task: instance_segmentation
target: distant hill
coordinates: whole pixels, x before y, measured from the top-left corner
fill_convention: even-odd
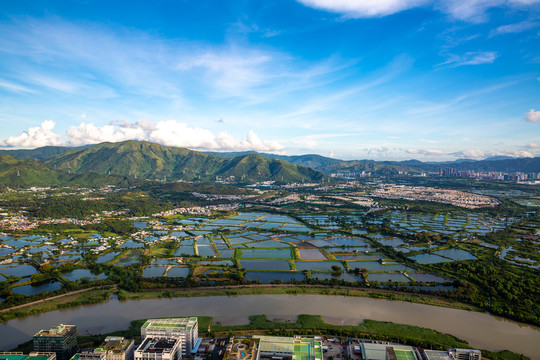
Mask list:
[[[397,162],[379,162],[371,160],[354,160],[350,161],[341,161],[316,168],[319,170],[326,173],[347,172],[370,172],[377,175],[397,175],[401,171],[416,173],[421,171],[414,168],[414,167],[407,164],[401,164]]]
[[[36,159],[41,161],[62,153],[73,150],[73,147],[50,146],[46,146],[33,149],[4,150],[0,150],[0,155],[10,155],[16,158],[21,159]]]
[[[335,159],[315,154],[297,155],[290,156],[265,153],[260,153],[253,151],[248,151],[244,152],[206,152],[206,153],[215,155],[220,157],[231,158],[253,154],[257,154],[263,157],[270,159],[281,160],[286,161],[292,164],[309,167],[316,169],[327,165],[336,163],[342,161],[342,160]]]
[[[515,158],[496,160],[487,159],[485,160],[473,162],[464,162],[449,166],[463,171],[471,170],[485,172],[522,172],[527,173],[536,172],[540,172],[540,157],[536,157],[534,158]]]
[[[106,143],[75,148],[50,146],[27,150],[0,150],[0,155],[7,154],[19,159],[36,159],[44,162],[54,169],[70,171],[78,174],[92,172],[100,174],[114,174],[138,179],[201,180],[213,181],[218,177],[234,176],[238,179],[243,178],[248,181],[282,180],[286,182],[307,181],[316,181],[323,176],[317,172],[328,174],[340,172],[370,172],[375,175],[394,175],[404,172],[410,173],[435,172],[442,168],[452,168],[462,171],[493,172],[540,172],[539,158],[512,158],[501,156],[493,157],[480,161],[469,159],[441,162],[422,162],[417,160],[395,161],[354,160],[345,161],[314,154],[289,156],[263,153],[253,151],[239,152],[200,152],[174,147],[168,147],[147,142],[127,141],[122,143]],[[317,171],[311,172],[291,165],[310,168]]]
[[[55,185],[61,183],[61,175],[56,171],[48,167],[34,159],[26,159],[24,160],[18,159],[10,155],[0,155],[0,184],[9,185]]]
[[[52,169],[44,164],[34,159],[18,159],[10,155],[0,155],[0,184],[11,186],[44,186],[67,185],[75,185],[91,187],[107,185],[133,185],[135,182],[131,179],[120,176],[107,176],[95,173],[73,174]]]
[[[182,148],[170,147],[143,141],[126,141],[118,143],[104,143],[83,148],[76,149],[54,156],[44,162],[51,168],[79,173],[95,172],[99,174],[110,174],[148,179],[187,180],[214,180],[218,177],[225,178],[233,176],[238,180],[255,181],[282,181],[287,183],[304,181],[308,182],[319,181],[325,177],[322,173],[311,168],[295,165],[284,161],[265,158],[258,154],[249,154],[232,158],[226,158]]]

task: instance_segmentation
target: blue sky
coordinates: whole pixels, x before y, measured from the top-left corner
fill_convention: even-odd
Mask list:
[[[345,159],[403,160],[412,158],[434,161],[495,156],[540,156],[540,0],[295,0],[249,1],[239,0],[155,1],[19,1],[0,3],[0,148],[29,148],[47,145],[82,145],[91,143],[137,139],[200,150],[227,151],[254,150],[290,154],[314,153]]]

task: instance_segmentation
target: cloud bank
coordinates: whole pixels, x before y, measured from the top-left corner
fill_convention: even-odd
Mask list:
[[[437,1],[431,0],[297,0],[301,3],[306,6],[318,9],[341,14],[346,17],[351,18],[365,18],[386,16],[417,7],[430,7],[440,11],[456,19],[471,22],[478,22],[485,21],[486,17],[486,11],[491,8],[498,7],[525,9],[529,6],[540,3],[540,0],[441,0]]]
[[[40,127],[33,127],[19,134],[0,141],[0,146],[18,148],[31,148],[52,145],[79,146],[104,142],[119,142],[129,140],[149,141],[168,146],[183,147],[197,150],[226,151],[243,151],[252,150],[256,151],[279,152],[285,148],[275,141],[262,140],[251,129],[243,139],[238,140],[228,133],[224,131],[215,136],[210,130],[196,127],[191,127],[184,123],[173,120],[162,121],[155,123],[146,120],[142,120],[132,123],[125,121],[120,121],[102,126],[83,122],[76,126],[72,126],[67,129],[64,136],[53,132],[55,125],[54,121],[48,120],[42,123]]]

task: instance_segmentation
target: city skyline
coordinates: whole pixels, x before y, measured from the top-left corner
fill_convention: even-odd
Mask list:
[[[540,0],[441,1],[407,0],[402,1],[292,0],[271,2],[239,1],[161,2],[155,5],[137,1],[113,6],[100,2],[45,2],[24,1],[0,5],[0,88],[1,148],[30,148],[49,145],[78,146],[106,141],[141,140],[205,151],[237,151],[252,150],[292,155],[314,153],[344,159],[445,161],[461,158],[481,159],[499,155],[518,157],[540,156],[540,46]]]

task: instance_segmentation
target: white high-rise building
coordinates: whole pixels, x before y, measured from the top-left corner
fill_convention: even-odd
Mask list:
[[[191,317],[189,318],[177,318],[151,319],[147,320],[141,328],[141,338],[145,339],[145,338],[149,337],[165,339],[178,339],[181,343],[181,352],[184,356],[189,354],[194,347],[198,339],[198,322],[197,317]],[[142,345],[138,347],[141,348]]]

